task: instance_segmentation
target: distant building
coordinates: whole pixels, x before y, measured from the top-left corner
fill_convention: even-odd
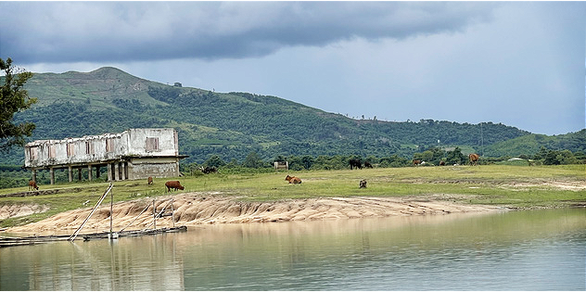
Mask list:
[[[171,128],[149,128],[145,129],[130,129],[121,133],[109,133],[101,135],[89,136],[78,138],[69,138],[61,140],[38,140],[25,145],[25,167],[33,171],[33,179],[36,179],[36,170],[49,168],[51,179],[51,184],[54,184],[54,169],[68,169],[70,183],[73,179],[73,170],[78,168],[80,180],[82,168],[88,169],[88,179],[92,180],[94,176],[99,179],[101,167],[107,167],[108,181],[144,179],[150,176],[155,177],[174,177],[179,176],[179,160],[186,157],[178,154],[178,132]]]

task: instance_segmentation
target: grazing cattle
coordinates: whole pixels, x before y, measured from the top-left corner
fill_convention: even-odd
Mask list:
[[[359,169],[363,168],[362,167],[362,164],[361,159],[354,159],[354,158],[349,160],[349,164],[351,168],[351,170],[355,167]]]
[[[301,184],[302,182],[302,180],[300,178],[292,176],[286,175],[288,176],[284,179],[287,180],[291,185],[291,183],[296,184]]]
[[[367,182],[364,178],[363,180],[361,180],[359,184],[359,188],[366,188],[367,186]]]
[[[167,187],[167,192],[170,192],[171,189],[175,189],[173,190],[177,191],[177,189],[184,190],[184,188],[180,183],[179,181],[168,181],[165,183],[166,189]]]
[[[148,185],[152,185],[153,183],[153,178],[152,177],[148,177],[147,182],[148,180]]]
[[[421,164],[422,164],[422,160],[416,159],[415,159],[411,162],[413,162],[413,165],[417,166]]]
[[[38,190],[39,188],[36,183],[35,181],[31,180],[30,180],[28,184],[29,186],[29,191],[34,190],[32,189]]]
[[[477,165],[479,159],[479,155],[474,153],[470,153],[472,154],[469,154],[469,161],[470,165]]]
[[[370,162],[366,161],[365,160],[364,165],[366,168],[373,168],[372,164]]]
[[[203,172],[201,173],[208,174],[217,172],[217,168],[212,166],[213,167],[207,166],[203,167],[203,166],[199,169]]]
[[[445,166],[445,161],[440,161],[439,165],[441,166]]]

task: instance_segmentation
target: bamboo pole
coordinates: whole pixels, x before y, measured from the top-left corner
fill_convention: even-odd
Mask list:
[[[143,210],[126,226],[119,231],[120,232],[122,232],[123,231],[138,219],[138,217],[142,215],[148,208],[150,205],[151,204],[147,204]]]
[[[91,217],[102,202],[113,187],[113,185],[111,182],[108,188],[97,203],[96,204],[90,213],[83,222],[78,229],[67,239],[70,241],[74,241],[78,234],[87,222]]]
[[[171,204],[171,200],[169,203],[162,208],[160,212],[156,213],[153,214],[154,219],[153,220],[150,224],[143,229],[143,231],[147,230],[147,229],[153,225],[154,225],[153,229],[156,229],[156,218],[161,216],[169,205]],[[153,204],[154,206],[154,202],[153,200]],[[164,199],[163,202],[165,201]],[[153,209],[154,211],[154,208]]]
[[[110,206],[110,236],[112,236],[113,232],[113,192],[110,192],[111,203]]]
[[[154,225],[153,229],[156,229],[156,219],[155,200],[153,200],[153,227]]]
[[[172,198],[171,201],[172,217],[172,226],[174,229],[175,225],[174,209],[173,202],[174,204],[174,198]]]

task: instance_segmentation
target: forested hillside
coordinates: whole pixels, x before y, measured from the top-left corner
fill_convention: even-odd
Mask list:
[[[102,68],[88,73],[72,72],[60,74],[36,74],[26,86],[31,97],[37,97],[39,101],[33,108],[18,114],[16,119],[34,122],[38,126],[30,140],[45,139],[59,139],[112,132],[120,132],[130,128],[153,127],[173,127],[179,131],[180,153],[191,156],[182,162],[202,162],[216,154],[225,161],[235,160],[242,161],[251,152],[257,153],[261,159],[269,160],[279,156],[351,155],[385,157],[393,155],[410,158],[416,153],[434,147],[447,148],[459,146],[465,152],[484,152],[485,155],[505,155],[532,154],[544,147],[568,147],[570,151],[584,150],[584,132],[551,137],[535,135],[517,128],[495,123],[463,124],[445,121],[423,120],[416,122],[391,122],[372,120],[356,120],[337,114],[329,113],[276,97],[234,92],[230,93],[219,93],[176,85],[167,85],[138,78],[114,68]],[[21,165],[23,156],[21,148],[1,157],[3,164]],[[533,141],[530,148],[518,146],[526,143],[528,138]]]
[[[506,156],[504,155],[513,156],[526,155],[538,153],[542,148],[554,150],[569,150],[573,152],[581,152],[586,153],[586,128],[578,132],[561,135],[551,136],[536,134],[525,135],[520,137],[493,144],[487,147],[484,155],[495,157]]]

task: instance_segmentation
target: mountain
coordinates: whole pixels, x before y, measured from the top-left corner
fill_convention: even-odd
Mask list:
[[[330,113],[277,97],[238,92],[220,93],[194,88],[182,87],[178,84],[168,85],[139,78],[115,68],[105,67],[90,72],[42,73],[34,75],[25,86],[30,96],[38,98],[38,103],[30,109],[16,115],[16,120],[33,121],[37,127],[30,140],[63,138],[123,131],[129,128],[154,127],[173,127],[179,131],[180,153],[191,156],[183,162],[203,162],[212,155],[218,155],[225,161],[235,160],[242,161],[246,155],[253,151],[266,160],[279,156],[300,155],[351,155],[387,157],[395,154],[409,158],[415,153],[433,147],[460,147],[465,152],[477,152],[495,145],[532,134],[514,127],[492,123],[473,124],[444,121],[424,120],[417,122],[392,122],[373,120],[354,120],[339,114]],[[22,164],[22,150],[18,150],[5,157],[0,157],[4,163]]]

